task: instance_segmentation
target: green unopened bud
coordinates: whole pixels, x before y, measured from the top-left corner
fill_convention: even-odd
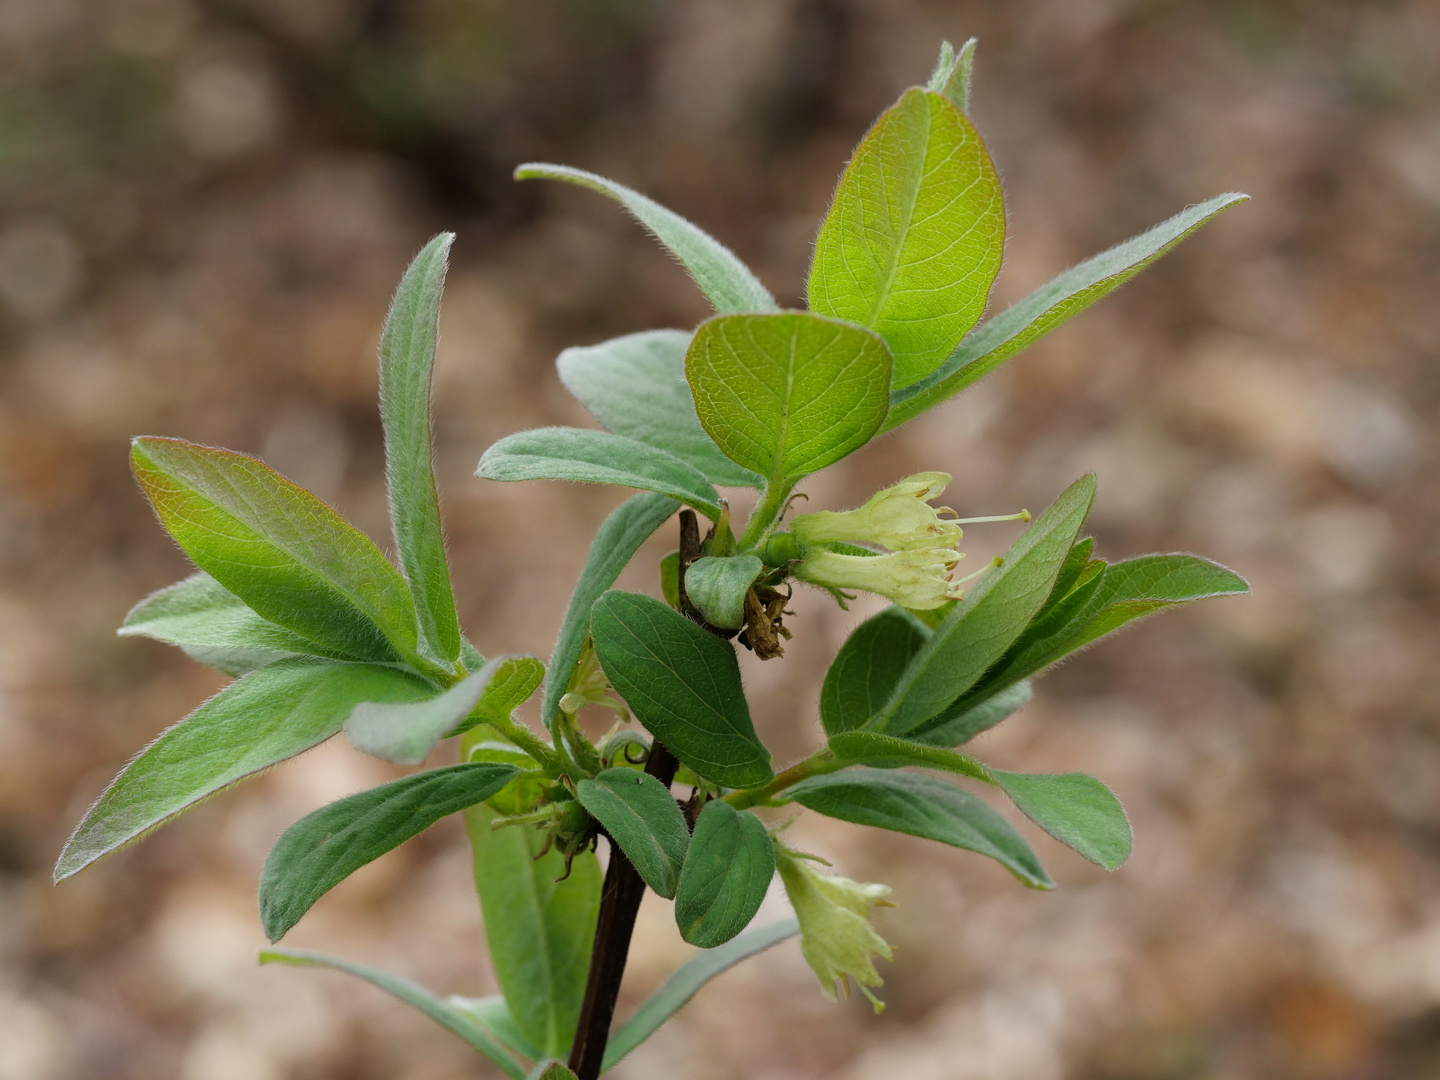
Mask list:
[[[848,997],[851,978],[879,1012],[885,1007],[868,989],[884,984],[871,957],[893,958],[891,946],[870,926],[869,911],[872,906],[893,906],[883,898],[890,893],[889,886],[856,882],[845,877],[821,875],[802,857],[776,841],[777,866],[789,898],[799,920],[802,954],[821,982],[822,992],[832,1001],[837,1001],[836,984],[840,985]]]
[[[934,609],[950,599],[958,599],[962,594],[949,578],[949,574],[962,555],[950,548],[899,551],[890,554],[870,556],[842,554],[818,548],[808,551],[792,572],[800,580],[832,589],[856,589],[883,595],[903,607],[915,610]]]
[[[788,532],[777,532],[769,536],[758,552],[762,560],[767,566],[784,567],[799,557],[799,551],[794,535]]]
[[[880,491],[858,509],[849,511],[823,511],[799,515],[793,519],[791,527],[794,537],[802,544],[840,542],[876,544],[895,551],[956,547],[963,534],[952,509],[931,507],[928,501],[941,495],[952,478],[948,473],[927,472],[914,475]]]
[[[622,722],[628,721],[629,715],[625,704],[614,691],[598,661],[591,639],[588,635],[559,704],[561,711],[573,716],[585,705],[597,705],[614,711]]]

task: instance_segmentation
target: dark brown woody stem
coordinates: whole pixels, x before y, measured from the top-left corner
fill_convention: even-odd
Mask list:
[[[612,840],[610,847],[610,860],[604,881],[590,968],[575,1039],[568,1064],[580,1080],[595,1080],[599,1077],[628,954],[629,947],[645,886],[630,861]],[[656,741],[652,745],[645,771],[669,788],[679,763],[663,745]]]
[[[628,952],[645,885],[624,853],[611,841],[610,859],[603,886],[590,967],[575,1038],[568,1064],[579,1080],[598,1080],[628,956]],[[682,610],[688,607],[684,586],[684,572],[700,555],[700,539],[696,515],[688,508],[680,513],[679,592]],[[656,739],[652,743],[645,771],[669,788],[679,765],[677,759]]]

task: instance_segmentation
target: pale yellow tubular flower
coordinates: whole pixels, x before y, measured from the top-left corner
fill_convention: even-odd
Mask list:
[[[832,1001],[837,1001],[836,984],[842,986],[847,996],[852,978],[879,1013],[885,1007],[868,989],[884,984],[871,957],[893,958],[892,947],[870,926],[869,911],[872,906],[894,906],[883,898],[890,892],[889,886],[856,882],[847,878],[819,874],[808,861],[776,841],[777,868],[799,922],[802,954],[819,979],[823,994]]]
[[[792,570],[795,577],[806,582],[829,588],[862,590],[884,596],[903,607],[913,610],[929,610],[940,606],[947,600],[960,598],[958,588],[949,580],[949,573],[963,555],[952,548],[937,548],[899,551],[884,555],[866,556],[842,554],[821,548],[808,551]]]
[[[963,534],[952,510],[930,506],[928,501],[941,496],[952,477],[943,471],[916,474],[878,492],[860,508],[849,511],[822,511],[799,515],[792,520],[791,531],[801,544],[840,542],[877,544],[893,551],[956,547]]]

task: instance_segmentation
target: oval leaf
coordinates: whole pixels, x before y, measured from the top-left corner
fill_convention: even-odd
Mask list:
[[[362,702],[415,702],[435,695],[434,685],[394,668],[373,665],[293,660],[279,662],[237,680],[145,748],[116,778],[82,820],[64,848],[54,873],[57,880],[70,876],[112,850],[144,834],[198,802],[240,780],[309,749],[337,733],[352,710]]]
[[[560,427],[550,427],[520,432],[497,441],[484,453],[475,474],[483,478],[500,481],[548,479],[610,484],[652,491],[673,497],[717,520],[720,513],[717,493],[702,472],[661,449],[606,432]]]
[[[939,779],[891,770],[860,768],[805,779],[780,795],[828,817],[926,838],[983,854],[998,861],[1027,886],[1048,889],[1054,885],[1025,840],[999,814],[979,798]]]
[[[717,485],[762,487],[762,478],[729,460],[702,428],[685,377],[685,357],[692,335],[678,330],[654,330],[623,336],[593,346],[567,348],[558,357],[557,366],[562,383],[609,432],[657,447],[694,466]]]
[[[514,766],[485,763],[456,765],[413,775],[334,802],[302,818],[283,834],[268,855],[260,880],[259,899],[262,923],[271,942],[277,941],[294,926],[322,895],[363,866],[440,820],[495,795],[518,771]]]
[[[731,940],[751,922],[763,901],[775,871],[775,857],[772,841],[763,823],[751,813],[738,810],[720,799],[708,803],[698,817],[676,896],[675,918],[683,938],[691,944],[709,949]]]
[[[380,351],[380,403],[384,431],[387,487],[396,547],[416,607],[421,635],[437,660],[452,664],[460,655],[461,639],[445,551],[432,459],[431,387],[440,307],[453,233],[442,233],[433,238],[408,266],[395,295],[383,330]]]
[[[1128,858],[1132,845],[1132,831],[1127,817],[1118,799],[1103,782],[1084,774],[1030,774],[991,770],[994,782],[1003,789],[1021,811],[1049,834],[1089,860],[1114,872]]]
[[[862,727],[884,707],[907,665],[930,635],[930,629],[911,613],[899,607],[890,607],[860,624],[846,640],[828,669],[821,689],[820,710],[824,730],[831,736]]]
[[[668,789],[654,777],[634,769],[613,767],[577,784],[577,797],[588,813],[597,820],[634,866],[644,882],[660,896],[670,899],[674,897],[690,836],[684,816]]]
[[[374,544],[342,519],[332,508],[251,457],[176,440],[146,437],[133,441],[132,468],[166,529],[192,560],[264,618],[318,643],[364,659],[414,659],[417,642],[415,609],[406,584]]]
[[[881,117],[860,144],[842,176],[830,211],[817,238],[807,293],[811,310],[875,329],[888,343],[894,359],[893,386],[901,389],[933,372],[981,317],[1005,247],[1005,212],[999,179],[977,132],[959,107],[939,94],[913,87]]]
[[[801,311],[770,315],[735,315],[715,317],[700,326],[687,354],[686,372],[702,426],[730,459],[764,477],[770,487],[784,487],[843,458],[869,441],[886,414],[891,367],[889,354],[882,340],[864,329]]]
[[[686,573],[685,581],[687,598],[713,626],[728,629],[739,629],[744,626],[745,597],[751,586],[764,569],[762,560],[753,554],[727,557],[702,557],[691,564]]]
[[[613,590],[597,600],[592,611],[591,627],[595,650],[607,677],[645,727],[699,776],[718,784],[738,788],[760,786],[773,778],[769,753],[755,735],[733,648],[652,597]]]
[[[578,185],[617,200],[663,244],[685,268],[718,312],[773,311],[779,307],[772,296],[738,257],[720,242],[681,216],[628,187],[586,171],[566,166],[541,163],[527,163],[518,167],[514,174],[516,179],[553,179]]]

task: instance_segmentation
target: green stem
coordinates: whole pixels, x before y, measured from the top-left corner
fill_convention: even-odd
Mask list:
[[[740,553],[748,553],[761,543],[773,528],[782,511],[794,485],[783,485],[773,482],[767,485],[760,501],[750,516],[738,545]]]
[[[540,739],[526,726],[509,717],[502,718],[486,715],[483,719],[511,742],[548,770],[561,771],[562,763],[554,750]]]
[[[837,771],[847,764],[828,749],[822,749],[776,775],[770,783],[762,787],[735,791],[724,797],[725,801],[739,809],[743,809],[758,805],[776,805],[772,800],[775,795],[804,779]]]

